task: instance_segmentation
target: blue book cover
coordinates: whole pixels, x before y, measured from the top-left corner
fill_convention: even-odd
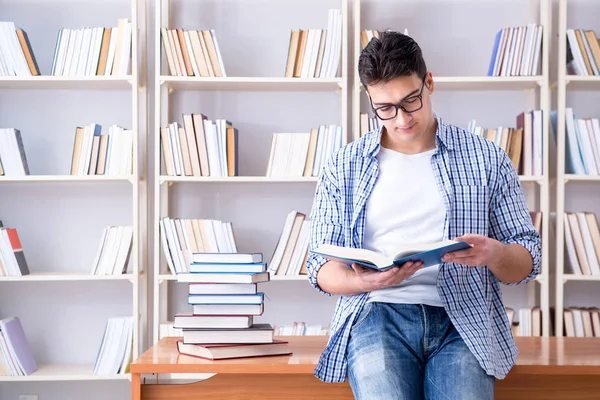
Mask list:
[[[368,249],[353,248],[324,244],[311,251],[312,253],[320,255],[331,260],[336,260],[350,265],[354,263],[382,271],[395,266],[400,266],[409,261],[418,261],[423,262],[424,267],[430,267],[441,263],[442,256],[447,253],[470,248],[469,244],[463,241],[446,240],[441,242],[424,244],[405,244],[399,247],[393,255],[387,256]]]

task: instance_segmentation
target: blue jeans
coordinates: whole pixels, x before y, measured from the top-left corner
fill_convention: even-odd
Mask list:
[[[493,399],[495,378],[486,373],[464,342],[447,315],[444,308],[417,304],[394,304],[373,302],[365,304],[351,331],[348,348],[348,379],[355,398],[359,400],[416,400],[420,399],[479,400]]]

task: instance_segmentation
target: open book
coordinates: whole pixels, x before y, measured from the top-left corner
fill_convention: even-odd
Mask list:
[[[421,261],[427,267],[440,264],[442,256],[447,253],[469,248],[469,244],[463,241],[446,240],[440,242],[416,244],[404,244],[398,247],[396,251],[393,255],[387,256],[368,249],[352,248],[337,246],[329,244],[323,244],[310,252],[321,255],[331,260],[335,260],[349,264],[356,263],[371,268],[381,270],[385,270],[395,266],[400,266],[408,261]]]

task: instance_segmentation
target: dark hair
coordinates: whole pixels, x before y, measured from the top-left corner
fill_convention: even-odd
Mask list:
[[[427,68],[420,47],[414,39],[409,36],[396,31],[380,31],[379,38],[373,37],[362,51],[359,58],[358,65],[358,71],[360,80],[364,87],[375,84],[380,82],[384,83],[401,76],[409,76],[415,73],[420,78],[424,78],[427,72]]]

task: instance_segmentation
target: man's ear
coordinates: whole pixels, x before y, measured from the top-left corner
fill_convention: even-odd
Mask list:
[[[431,94],[434,92],[434,83],[431,71],[426,74],[425,83],[430,95]]]

